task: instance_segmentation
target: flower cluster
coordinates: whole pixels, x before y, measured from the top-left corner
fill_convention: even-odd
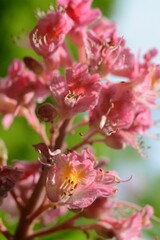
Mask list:
[[[116,25],[101,15],[100,9],[91,9],[92,0],[57,0],[55,10],[52,6],[47,12],[37,12],[38,21],[35,27],[30,31],[29,36],[30,47],[41,57],[41,62],[28,56],[22,60],[14,59],[9,67],[7,76],[0,80],[0,111],[2,115],[2,123],[4,128],[8,128],[16,116],[24,117],[41,138],[42,142],[34,145],[35,150],[39,153],[38,161],[34,163],[28,163],[24,161],[16,163],[14,167],[6,166],[6,161],[0,169],[0,196],[2,207],[8,213],[20,218],[18,227],[12,239],[32,239],[36,237],[58,231],[55,225],[50,229],[37,232],[30,231],[34,228],[34,219],[38,219],[44,225],[49,224],[48,219],[54,219],[70,210],[77,210],[78,214],[60,226],[59,229],[79,229],[88,234],[89,229],[94,229],[97,234],[108,239],[114,237],[119,240],[140,239],[142,227],[148,227],[154,210],[149,206],[135,209],[131,215],[122,218],[118,213],[119,203],[113,200],[117,191],[116,185],[122,181],[115,171],[102,169],[106,163],[97,160],[91,148],[95,142],[102,142],[113,149],[121,149],[129,145],[135,148],[143,156],[142,148],[138,144],[137,139],[150,129],[153,124],[151,109],[157,107],[158,85],[160,78],[160,67],[152,61],[157,54],[157,49],[150,49],[142,58],[137,58],[126,45],[125,39],[117,35]],[[81,136],[81,142],[72,146],[68,146],[66,138],[67,134],[74,134],[78,127],[84,125],[88,126],[85,134]],[[98,218],[97,223],[77,227],[75,220],[81,217]],[[11,211],[5,207],[8,200],[16,211]],[[5,236],[11,236],[8,232],[0,224],[0,229]],[[49,133],[45,129],[44,124],[51,126]],[[113,76],[118,76],[119,82],[112,81]],[[71,43],[76,48],[76,52],[70,47]],[[8,197],[2,202],[8,192]]]

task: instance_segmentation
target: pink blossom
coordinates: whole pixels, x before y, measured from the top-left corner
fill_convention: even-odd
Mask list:
[[[131,74],[127,76],[130,77],[132,79],[141,78],[142,76],[142,78],[146,75],[147,77],[147,74],[154,75],[154,71],[156,71],[157,67],[159,66],[152,62],[153,58],[157,55],[158,52],[157,49],[153,48],[155,49],[150,49],[150,50],[146,52],[142,58],[142,60],[140,54],[138,55],[137,60],[135,57],[133,61],[132,68],[133,68]]]
[[[51,10],[43,17],[39,19],[38,24],[34,27],[29,36],[31,45],[36,52],[38,54],[44,56],[42,57],[46,57],[56,51],[59,46],[63,44],[65,37],[66,34],[71,30],[72,26],[72,20],[64,13],[60,11],[56,10],[57,11]]]
[[[78,25],[78,26],[87,25],[91,23],[95,20],[100,16],[100,12],[99,9],[92,9],[91,11],[90,7],[92,2],[92,0],[57,0],[57,3],[61,6],[65,8],[66,12],[69,16],[74,22],[74,23]]]
[[[111,37],[116,36],[117,29],[116,24],[105,17],[103,17],[100,19],[92,25],[91,29],[95,34],[96,35],[103,40],[110,41],[111,39]]]
[[[53,94],[57,104],[59,108],[60,114],[66,117],[68,117],[75,114],[79,112],[85,112],[91,110],[96,105],[98,98],[100,87],[100,83],[98,82],[99,78],[98,74],[89,75],[88,69],[87,65],[79,63],[79,64],[74,65],[73,68],[68,68],[66,71],[66,79],[62,76],[53,78],[53,81],[51,86],[51,90]]]
[[[143,134],[144,132],[150,128],[152,124],[151,111],[150,109],[145,106],[141,105],[138,105],[136,111],[135,115],[135,119],[134,121],[128,130],[129,131],[133,133]]]
[[[95,108],[91,111],[90,116],[90,123],[92,128],[96,128],[98,132],[100,132],[106,136],[104,142],[109,146],[113,148],[119,149],[123,148],[127,145],[130,145],[137,149],[140,153],[141,151],[136,140],[137,136],[142,135],[151,127],[152,123],[151,111],[150,108],[156,106],[156,98],[157,92],[153,89],[152,79],[150,74],[147,74],[140,77],[133,79],[129,82],[113,83],[108,83],[102,87],[98,103]]]
[[[80,155],[75,152],[67,154],[58,155],[55,164],[50,168],[47,179],[46,186],[47,195],[50,200],[57,205],[65,205],[69,208],[74,209],[84,208],[88,206],[94,202],[96,198],[101,197],[108,197],[114,194],[115,190],[114,186],[117,181],[118,183],[116,176],[109,172],[104,172],[100,169],[96,169],[95,166],[96,162],[93,159],[93,155],[87,150],[83,150],[82,154]]]
[[[117,36],[116,32],[115,25],[107,20],[103,19],[103,20],[98,22],[97,25],[93,26],[93,28],[87,32],[86,47],[87,56],[89,60],[90,67],[93,72],[99,72],[101,76],[104,76],[109,73],[113,73],[117,71],[117,72],[121,70],[121,74],[120,75],[124,76],[128,75],[125,73],[130,72],[130,71],[134,66],[134,61],[133,54],[130,53],[129,49],[126,48],[124,39]]]
[[[112,233],[112,237],[116,237],[117,240],[125,240],[132,239],[130,240],[138,239],[136,240],[142,239],[141,236],[141,231],[143,227],[147,227],[150,226],[150,219],[153,215],[153,208],[149,206],[145,206],[142,210],[138,212],[131,215],[130,217],[119,220],[116,220],[111,217],[107,217],[99,222],[96,228],[99,234],[103,233],[102,234],[104,237],[105,235],[104,234]],[[106,227],[106,233],[104,230]]]
[[[84,43],[86,36],[86,30],[89,24],[93,24],[93,22],[97,20],[101,15],[99,9],[91,9],[91,6],[92,0],[66,0],[58,0],[57,2],[60,8],[64,8],[69,17],[73,20],[73,26],[70,32],[69,31],[69,36],[76,46],[80,46],[78,47],[83,49],[80,50],[79,48],[80,55],[83,55],[83,59],[82,56],[79,56],[79,60],[80,58],[83,63],[85,60],[85,54]]]
[[[137,138],[144,135],[146,131],[150,128],[152,124],[152,120],[150,107],[156,106],[156,92],[153,88],[152,83],[152,79],[148,73],[146,76],[135,79],[130,82],[114,83],[113,84],[109,83],[103,86],[101,92],[98,104],[90,113],[90,119],[91,129],[95,129],[101,133],[105,136],[104,143],[110,147],[116,149],[121,149],[128,145],[134,147],[139,153],[142,157],[146,157],[143,151],[144,145],[142,140],[138,144]]]
[[[152,122],[150,109],[142,105],[138,105],[136,110],[135,113],[134,121],[132,123],[129,128],[118,131],[116,133],[109,135],[111,136],[106,136],[104,142],[109,146],[116,149],[121,149],[125,147],[126,145],[130,145],[136,149],[137,149],[140,154],[143,155],[139,146],[138,145],[136,138],[137,137],[141,135],[144,135],[145,131],[149,129],[151,126]]]
[[[22,116],[26,118],[29,123],[33,126],[36,131],[40,132],[41,128],[35,114],[35,102],[44,99],[49,94],[49,90],[47,81],[47,74],[41,77],[34,74],[35,73],[27,69],[22,61],[14,59],[9,68],[7,76],[1,80],[0,85],[0,111],[3,115],[3,127],[8,128],[12,122],[15,116]]]
[[[121,52],[114,66],[112,67],[111,72],[114,75],[123,77],[127,77],[132,78],[134,74],[136,62],[135,58],[133,54],[129,48],[123,48]]]
[[[24,64],[22,61],[15,59],[14,59],[8,70],[8,76],[2,79],[0,83],[0,91],[1,93],[5,93],[9,98],[14,99],[21,101],[23,100],[24,95],[28,93],[30,89],[29,84],[33,84],[31,83],[35,81],[35,76],[33,72],[26,70]]]
[[[118,37],[116,32],[116,28],[115,24],[111,22],[107,19],[103,18],[94,25],[92,27],[87,33],[87,37],[85,43],[86,50],[90,65],[91,71],[95,72],[99,72],[101,76],[104,76],[110,73],[117,75],[126,77],[131,76],[134,69],[135,64],[135,60],[134,56],[131,52],[125,45],[125,41],[122,37]]]
[[[134,119],[135,113],[135,111],[136,101],[132,92],[132,90],[127,84],[123,83],[115,83],[117,84],[112,84],[104,85],[101,90],[100,95],[99,101],[97,105],[91,112],[91,125],[94,124],[98,127],[98,129],[106,135],[110,135],[122,129],[127,129],[132,123]]]
[[[47,88],[35,74],[31,71],[26,68],[23,62],[17,59],[14,59],[10,66],[8,70],[8,75],[0,81],[0,92],[6,94],[6,96],[12,99],[15,99],[18,103],[16,104],[28,104],[33,98],[35,99],[42,98],[48,94],[47,89]]]

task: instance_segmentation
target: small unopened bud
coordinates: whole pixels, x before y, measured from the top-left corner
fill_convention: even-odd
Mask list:
[[[38,108],[37,115],[37,117],[42,121],[49,122],[53,122],[53,121],[57,115],[57,111],[55,109],[51,104],[47,103],[46,103],[42,105]]]
[[[40,63],[39,63],[34,59],[31,57],[24,57],[24,59],[23,60],[27,68],[28,68],[34,72],[35,73],[39,75],[43,72],[43,68]]]
[[[98,235],[105,238],[106,239],[115,237],[115,234],[112,228],[105,226],[100,224],[95,224],[95,230]]]

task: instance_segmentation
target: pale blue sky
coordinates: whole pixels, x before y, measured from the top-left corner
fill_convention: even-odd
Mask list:
[[[140,51],[143,53],[149,49],[154,47],[160,50],[160,0],[117,0],[117,4],[115,14],[111,19],[116,22],[118,27],[118,33],[126,39],[127,45],[136,55]],[[138,193],[142,194],[143,190],[147,188],[149,183],[148,184],[149,178],[153,179],[155,175],[160,175],[160,141],[151,139],[145,138],[146,142],[146,147],[147,145],[151,146],[151,149],[147,150],[148,159],[136,161],[135,160],[135,165],[129,166],[125,166],[125,162],[121,159],[118,160],[119,164],[118,168],[123,176],[127,177],[127,173],[133,175],[133,180],[126,187],[132,188],[134,196],[134,190]],[[160,119],[160,110],[153,114],[155,117]],[[160,56],[156,58],[156,62],[160,64]],[[155,131],[160,133],[160,125],[158,129],[157,127]],[[123,158],[121,155],[120,158]],[[131,161],[134,161],[132,158]],[[123,189],[122,194],[123,196]],[[130,159],[127,160],[130,161]]]
[[[117,22],[119,31],[119,34],[123,36],[127,41],[127,43],[135,53],[140,50],[144,51],[150,48],[155,47],[160,48],[160,1],[158,0],[117,0],[116,13],[114,17],[113,17],[116,22]]]
[[[114,16],[113,15],[113,20],[117,23],[118,27],[118,33],[123,36],[126,40],[128,48],[129,46],[136,55],[139,50],[143,53],[149,49],[155,47],[160,50],[160,0],[117,0],[116,12]],[[160,171],[160,141],[151,139],[147,143],[151,146],[151,150],[148,151],[149,159],[146,161],[149,161],[148,164],[150,166],[155,170]],[[157,113],[153,112],[155,116],[160,119],[160,111],[157,111]],[[158,64],[160,62],[160,56],[158,56],[156,60]],[[160,127],[156,129],[160,133]]]

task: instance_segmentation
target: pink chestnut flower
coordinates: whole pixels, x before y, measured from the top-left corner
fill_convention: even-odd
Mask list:
[[[29,36],[30,42],[32,47],[36,52],[38,54],[44,57],[48,57],[51,54],[56,51],[59,46],[63,44],[66,35],[71,29],[73,24],[71,19],[67,16],[67,14],[61,11],[51,9],[46,15],[39,19],[38,24],[34,27]]]
[[[42,98],[47,96],[49,92],[47,89],[47,85],[44,80],[37,75],[36,75],[34,71],[30,71],[30,70],[26,68],[25,64],[21,60],[17,59],[14,59],[9,67],[7,76],[1,80],[0,85],[0,93],[5,94],[8,98],[16,100],[19,104],[27,104],[31,102],[31,100],[36,99],[42,99]],[[36,71],[36,67],[35,65],[35,69]]]
[[[132,89],[126,84],[128,83],[107,83],[109,84],[103,86],[100,93],[99,101],[96,107],[91,111],[90,118],[90,123],[98,128],[98,132],[99,131],[103,133],[107,136],[109,136],[114,133],[122,129],[128,129],[132,123],[134,119],[135,113],[136,101],[133,94]]]
[[[107,217],[103,219],[100,220],[95,227],[97,233],[104,237],[114,237],[118,240],[129,240],[127,239],[134,240],[142,240],[141,236],[141,232],[142,228],[151,226],[150,218],[153,216],[153,209],[152,207],[147,205],[143,209],[138,212],[131,215],[130,217],[119,220],[117,220],[111,217]]]
[[[27,94],[30,90],[31,92],[31,86],[34,81],[35,83],[35,77],[34,73],[26,69],[24,63],[21,61],[15,58],[9,67],[7,76],[1,80],[0,85],[0,92],[5,94],[8,97],[15,100],[20,101],[24,100],[25,94]],[[28,101],[27,98],[25,101]]]
[[[102,133],[105,137],[104,142],[109,146],[116,149],[123,149],[126,145],[130,145],[137,149],[141,156],[144,156],[138,143],[136,139],[138,136],[142,135],[151,127],[152,123],[151,112],[150,108],[156,106],[156,92],[152,88],[152,80],[149,74],[145,76],[131,81],[132,82],[113,83],[109,83],[103,86],[101,90],[99,100],[97,105],[90,113],[90,122],[91,128],[96,128],[98,132]]]
[[[134,69],[135,61],[134,56],[131,52],[130,49],[126,48],[125,44],[125,40],[121,37],[118,37],[116,32],[116,28],[115,24],[111,22],[107,19],[103,18],[99,21],[94,25],[93,25],[91,29],[87,31],[87,36],[85,40],[85,45],[87,56],[89,60],[89,64],[92,72],[99,72],[100,76],[104,76],[110,73],[115,75],[122,76],[126,77],[131,76]]]
[[[55,100],[58,106],[58,109],[61,115],[65,117],[69,117],[77,113],[81,112],[85,112],[90,110],[94,108],[97,103],[98,99],[99,93],[101,86],[99,82],[99,76],[98,74],[94,74],[92,75],[89,73],[88,66],[84,64],[78,63],[80,64],[75,64],[72,68],[68,68],[66,71],[66,78],[62,76],[54,77],[51,85],[50,88],[53,94]]]
[[[3,124],[5,128],[8,128],[12,122],[15,116],[19,115],[25,117],[28,121],[37,131],[41,131],[35,115],[35,101],[40,101],[45,98],[49,94],[49,90],[45,81],[46,77],[40,77],[33,72],[27,69],[22,61],[17,59],[14,59],[10,66],[8,70],[8,75],[0,81],[0,111],[3,115]]]
[[[81,155],[75,152],[70,153],[68,154],[64,154],[58,155],[55,163],[49,170],[47,179],[46,184],[46,189],[47,195],[51,202],[52,202],[57,206],[61,206],[65,205],[67,207],[71,209],[78,209],[87,207],[93,203],[98,197],[108,197],[113,195],[116,191],[115,187],[114,187],[116,183],[121,181],[113,174],[109,172],[105,172],[100,169],[96,169],[96,165],[97,163],[93,155],[88,149],[83,150]]]
[[[91,123],[96,122],[99,118],[99,125],[100,129],[105,130],[107,126],[111,131],[114,126],[120,130],[123,129],[129,129],[135,120],[135,125],[139,125],[139,122],[144,125],[146,125],[145,129],[150,126],[150,107],[156,107],[156,99],[158,95],[156,91],[153,87],[152,78],[150,74],[146,74],[139,77],[128,82],[112,83],[109,82],[102,86],[98,103],[91,113]]]
[[[69,36],[76,46],[78,46],[79,50],[79,57],[83,63],[85,60],[85,56],[84,41],[86,37],[86,30],[88,27],[88,25],[91,25],[95,21],[101,16],[99,9],[91,9],[91,6],[92,0],[57,0],[57,3],[59,7],[65,9],[65,10],[67,14],[73,21],[73,26],[70,32],[69,31]]]
[[[141,156],[143,156],[143,154],[141,150],[141,146],[137,143],[137,139],[136,141],[137,136],[143,135],[151,126],[152,124],[151,113],[150,109],[142,105],[138,105],[136,110],[135,113],[135,118],[131,125],[128,129],[124,129],[116,132],[116,133],[109,135],[111,136],[106,136],[105,140],[103,141],[110,147],[116,149],[121,149],[126,147],[126,145],[129,145],[137,149]]]
[[[80,26],[86,25],[90,24],[100,16],[100,12],[99,9],[91,9],[91,6],[92,0],[57,0],[58,5],[59,5],[65,8],[65,10],[69,17],[74,21],[75,25]]]

